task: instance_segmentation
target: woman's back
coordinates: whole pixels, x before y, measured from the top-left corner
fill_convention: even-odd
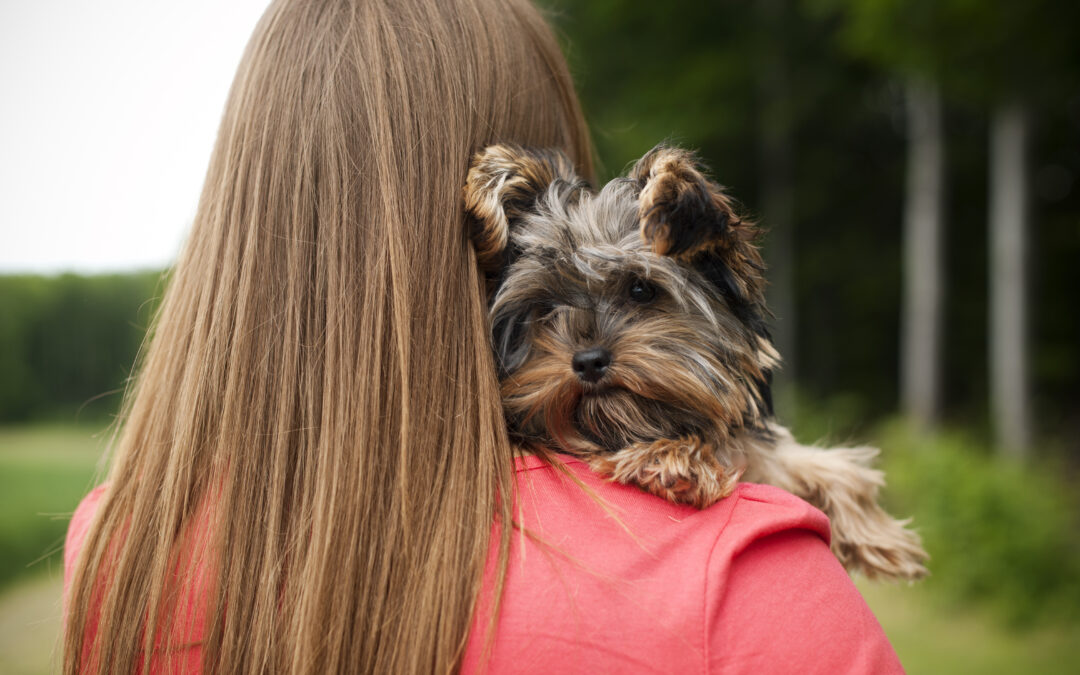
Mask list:
[[[230,92],[190,235],[172,271],[123,407],[105,494],[72,578],[65,642],[64,672],[132,672],[156,635],[173,636],[170,588],[178,537],[191,530],[196,505],[210,501],[215,545],[230,553],[214,562],[220,593],[212,594],[203,657],[210,670],[224,672],[444,672],[457,666],[488,549],[491,523],[514,476],[486,320],[483,280],[468,238],[461,193],[472,154],[495,141],[563,148],[585,176],[591,173],[591,148],[569,74],[554,35],[528,0],[273,0],[249,41]],[[101,640],[85,641],[91,619],[100,623]]]
[[[671,504],[638,490],[601,480],[576,459],[561,457],[566,473],[534,456],[517,460],[517,498],[509,564],[496,629],[488,642],[499,536],[493,537],[485,583],[464,656],[463,672],[522,673],[655,673],[659,672],[786,673],[902,673],[897,657],[855,587],[827,548],[828,524],[823,514],[804,502],[771,486],[741,484],[731,497],[704,511]],[[206,626],[208,593],[215,587],[202,568],[192,575],[195,584],[180,589],[178,606],[192,608],[176,626],[191,629],[191,639],[201,643]],[[100,489],[90,495],[73,518],[65,559],[70,561],[80,547],[85,526],[100,498]],[[177,652],[155,654],[153,670],[164,672],[166,660],[188,672],[199,672],[202,647],[196,644]],[[186,541],[195,546],[208,539],[205,532]]]

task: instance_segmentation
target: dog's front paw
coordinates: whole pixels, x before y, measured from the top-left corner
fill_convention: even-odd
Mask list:
[[[620,483],[636,485],[671,502],[691,505],[698,508],[704,508],[730,495],[738,480],[740,472],[722,465],[716,458],[712,446],[696,438],[683,438],[637,443],[609,455],[595,456],[589,460],[594,469]]]

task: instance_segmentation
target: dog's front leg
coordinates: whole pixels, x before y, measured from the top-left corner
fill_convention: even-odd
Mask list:
[[[701,509],[731,494],[739,478],[739,471],[718,461],[712,445],[697,437],[689,437],[636,443],[613,453],[591,456],[587,459],[593,470],[623,484],[636,485],[671,502],[687,504]]]

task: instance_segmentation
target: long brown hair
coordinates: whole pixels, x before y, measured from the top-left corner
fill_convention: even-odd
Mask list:
[[[280,0],[269,6],[248,45],[230,93],[189,240],[174,268],[124,409],[105,494],[79,558],[68,602],[64,672],[145,672],[154,649],[165,655],[193,638],[177,617],[181,590],[197,582],[192,571],[204,565],[212,584],[202,663],[208,672],[444,672],[457,668],[466,638],[495,519],[508,523],[513,468],[487,332],[482,282],[467,237],[460,195],[472,153],[497,140],[564,148],[586,176],[591,174],[589,141],[564,60],[546,23],[527,1],[465,0],[324,1]],[[498,547],[505,567],[508,526]],[[206,552],[190,543],[207,531]]]

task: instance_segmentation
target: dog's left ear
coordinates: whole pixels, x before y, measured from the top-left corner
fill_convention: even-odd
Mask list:
[[[472,218],[471,237],[476,250],[479,266],[486,273],[491,273],[506,264],[506,252],[513,223],[535,207],[537,201],[553,183],[560,180],[573,189],[583,183],[575,172],[572,161],[560,150],[524,148],[508,144],[500,144],[487,147],[475,156],[464,189],[465,212]]]
[[[721,187],[707,178],[693,152],[659,144],[636,163],[629,176],[638,183],[641,234],[646,243],[650,244],[655,253],[689,260],[706,251],[730,247],[740,240],[751,241],[756,234],[751,225],[742,221],[735,213],[730,200]]]
[[[641,236],[656,254],[672,257],[693,264],[718,288],[736,313],[757,332],[765,334],[764,263],[754,242],[760,233],[751,221],[740,218],[720,186],[709,179],[693,153],[684,149],[658,145],[637,162],[629,175],[638,187],[639,212]]]

